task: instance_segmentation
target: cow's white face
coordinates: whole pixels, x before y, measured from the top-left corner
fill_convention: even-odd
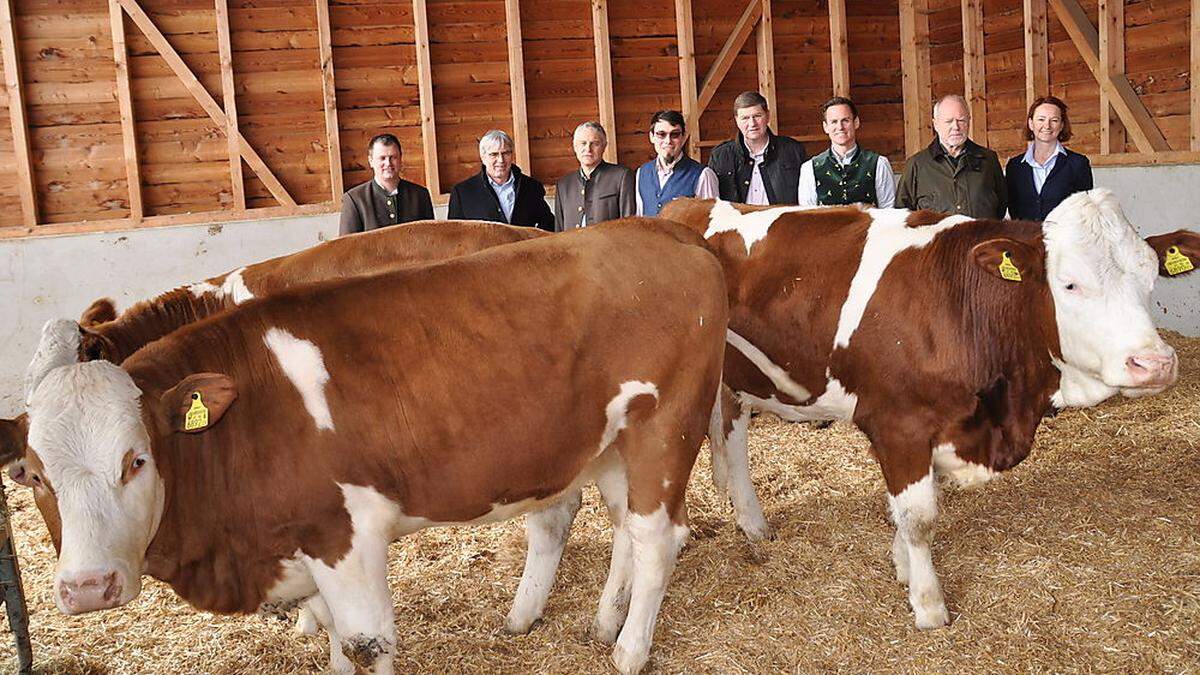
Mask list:
[[[1050,213],[1044,226],[1047,278],[1053,298],[1063,359],[1054,363],[1063,373],[1058,405],[1079,406],[1093,405],[1118,392],[1131,396],[1155,393],[1173,384],[1177,376],[1177,361],[1174,350],[1160,338],[1150,317],[1150,294],[1157,275],[1158,259],[1153,249],[1140,238],[1124,216],[1114,197],[1106,189],[1074,194]]]
[[[54,599],[61,612],[72,614],[115,607],[127,603],[139,594],[144,555],[157,530],[164,506],[164,485],[155,464],[140,406],[141,392],[124,370],[104,360],[58,367],[46,373],[29,400],[29,446],[41,459],[48,483],[54,487],[62,522],[62,544],[54,586]]]

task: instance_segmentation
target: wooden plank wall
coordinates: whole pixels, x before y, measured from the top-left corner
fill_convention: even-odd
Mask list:
[[[524,72],[509,73],[504,0],[426,0],[441,194],[477,170],[477,140],[488,128],[512,129],[511,77],[524,77],[530,153],[528,171],[549,185],[575,166],[569,138],[578,122],[599,117],[591,3],[583,0],[520,0]],[[131,214],[107,0],[13,2],[18,61],[23,81],[39,223],[57,232],[121,221]],[[302,209],[329,210],[331,193],[315,0],[224,0],[228,6],[237,127]],[[425,183],[413,3],[393,0],[328,0],[342,176],[347,188],[370,177],[364,144],[371,135],[385,130],[396,134],[405,146],[405,176]],[[170,214],[234,214],[236,207],[225,132],[208,115],[133,21],[125,15],[131,93],[146,224],[172,222]],[[610,130],[622,162],[635,167],[653,155],[644,133],[654,110],[681,107],[675,0],[607,0],[616,128]],[[1190,27],[1191,0],[1125,0],[1125,68],[1131,84],[1174,150],[1189,149]],[[845,0],[850,90],[863,115],[862,143],[902,164],[904,131],[898,4],[873,0]],[[814,153],[825,146],[816,109],[832,94],[829,7],[827,0],[772,0],[771,7],[777,90],[776,130],[804,140]],[[1024,148],[1025,74],[1022,0],[982,0],[989,143],[1005,158]],[[217,38],[215,0],[137,0],[214,100],[225,101]],[[1099,87],[1053,9],[1048,14],[1049,87],[1069,103],[1077,136],[1071,146],[1094,156],[1099,153]],[[932,95],[962,91],[962,0],[928,0]],[[739,92],[758,88],[758,42],[752,35],[739,52],[692,135],[704,154],[734,133],[730,103]],[[697,90],[750,0],[692,0]],[[22,226],[8,92],[0,88],[0,235],[27,234]],[[248,208],[276,207],[277,201],[247,164],[242,179]],[[1079,0],[1095,26],[1098,0]],[[1120,151],[1137,151],[1128,140]]]

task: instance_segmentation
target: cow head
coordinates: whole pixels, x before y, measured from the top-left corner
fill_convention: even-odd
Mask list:
[[[1176,382],[1178,365],[1174,350],[1159,337],[1150,316],[1150,295],[1161,265],[1155,249],[1138,236],[1109,190],[1100,189],[1074,194],[1053,210],[1043,225],[1044,254],[1018,242],[997,239],[977,246],[976,260],[997,275],[1016,282],[1015,276],[1002,270],[1006,253],[1015,269],[1027,268],[1028,276],[1048,284],[1054,305],[1060,352],[1052,357],[1062,375],[1060,389],[1054,401],[1057,406],[1091,406],[1119,392],[1129,397],[1157,393]]]
[[[166,493],[155,450],[173,430],[198,432],[215,424],[236,396],[228,377],[208,373],[190,376],[158,395],[144,393],[124,369],[106,361],[78,363],[58,351],[73,355],[78,346],[78,323],[54,320],[45,326],[36,361],[43,367],[28,370],[28,444],[21,482],[43,489],[62,525],[54,593],[55,602],[62,613],[71,614],[115,607],[127,603],[140,592],[145,554],[156,533],[164,510]],[[205,408],[202,420],[192,413],[199,402]]]

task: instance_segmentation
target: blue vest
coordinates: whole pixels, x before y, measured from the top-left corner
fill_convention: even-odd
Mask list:
[[[677,162],[671,175],[663,186],[659,187],[658,174],[655,159],[639,167],[639,191],[645,216],[656,216],[664,205],[676,198],[694,196],[697,182],[704,166],[685,155]]]

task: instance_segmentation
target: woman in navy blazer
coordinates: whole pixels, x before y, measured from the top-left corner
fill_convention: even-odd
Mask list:
[[[1066,104],[1055,96],[1044,96],[1035,100],[1029,109],[1025,137],[1030,142],[1026,153],[1011,158],[1007,163],[1006,176],[1009,198],[1009,216],[1014,219],[1042,221],[1061,202],[1073,193],[1094,188],[1090,162],[1086,156],[1067,149],[1061,145],[1072,137]]]

